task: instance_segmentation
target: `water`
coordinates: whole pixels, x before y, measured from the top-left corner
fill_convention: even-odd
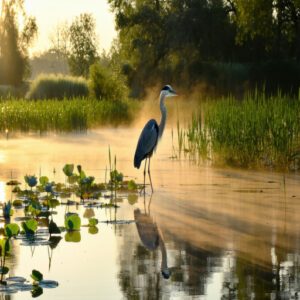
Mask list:
[[[151,164],[155,192],[151,198],[149,186],[145,197],[119,198],[120,209],[87,209],[82,206],[72,206],[69,210],[78,212],[86,225],[88,221],[84,216],[94,214],[99,221],[112,220],[138,221],[128,224],[98,224],[98,234],[90,234],[87,227],[81,227],[79,243],[65,242],[65,232],[55,249],[48,246],[24,247],[20,241],[14,241],[14,254],[7,261],[13,275],[29,278],[33,268],[43,272],[45,278],[59,281],[59,288],[45,289],[40,299],[258,299],[297,299],[300,288],[300,227],[299,214],[300,210],[299,175],[214,168],[209,166],[198,166],[186,160],[170,160],[172,152],[171,131],[166,131]],[[139,133],[136,129],[121,128],[117,129],[103,129],[81,134],[15,137],[0,140],[0,202],[11,198],[11,188],[4,183],[12,177],[22,181],[25,174],[47,175],[52,180],[64,182],[65,178],[61,170],[65,163],[81,164],[88,174],[95,176],[97,182],[105,181],[105,169],[108,164],[108,144],[117,158],[117,168],[130,178],[142,182],[142,170],[133,169],[132,158]],[[54,219],[58,225],[63,225],[66,206],[60,206]],[[31,299],[31,292],[20,292],[9,296],[12,299]],[[22,213],[17,210],[16,217]]]

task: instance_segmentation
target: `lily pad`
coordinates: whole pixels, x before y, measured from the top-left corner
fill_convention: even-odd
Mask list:
[[[32,298],[36,298],[43,294],[43,289],[39,286],[34,286],[34,287],[31,292],[32,296]]]
[[[81,219],[80,218],[77,214],[73,213],[69,214],[67,214],[65,218],[65,225],[66,229],[71,231],[76,230],[80,230],[81,223]]]
[[[63,171],[66,176],[69,177],[73,175],[74,168],[74,164],[67,164],[63,167]]]
[[[18,235],[19,231],[20,233],[20,228],[18,224],[14,223],[10,223],[10,224],[5,225],[5,231],[6,235],[10,238],[14,236]]]
[[[92,226],[91,228],[90,226],[88,232],[91,234],[96,234],[100,231],[99,230],[97,226]]]
[[[81,236],[80,231],[70,231],[72,232],[67,232],[65,236],[65,241],[68,242],[72,242],[77,243],[81,241]]]
[[[36,220],[34,219],[30,219],[26,221],[21,223],[21,225],[26,234],[31,234],[31,235],[35,233],[37,229],[38,224]]]
[[[89,226],[92,227],[96,226],[98,224],[98,220],[95,218],[90,218],[89,221]]]
[[[43,274],[37,270],[33,269],[35,270],[32,270],[32,272],[31,277],[34,281],[39,282],[42,280],[43,280]]]
[[[60,234],[61,232],[59,228],[56,223],[52,220],[51,220],[49,224],[49,233],[52,234]]]

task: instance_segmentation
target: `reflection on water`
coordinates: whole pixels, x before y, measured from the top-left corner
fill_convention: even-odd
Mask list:
[[[79,238],[63,236],[53,247],[36,247],[33,254],[28,247],[17,244],[17,258],[12,262],[15,275],[27,277],[33,267],[39,269],[48,278],[57,280],[61,284],[58,288],[43,294],[42,299],[133,299],[298,299],[300,290],[300,199],[299,174],[282,175],[278,173],[224,169],[196,166],[187,161],[171,161],[169,157],[172,150],[171,132],[167,131],[152,161],[152,178],[155,192],[152,196],[140,197],[130,196],[128,200],[119,199],[120,210],[106,210],[77,207],[69,208],[80,214],[87,224],[87,218],[92,216],[100,220],[133,220],[137,223],[123,224],[99,224],[99,232],[90,235],[86,227],[80,230],[80,242],[74,243],[65,240]],[[81,164],[89,174],[96,177],[96,181],[105,181],[105,168],[108,163],[108,143],[117,157],[118,169],[130,178],[137,178],[141,183],[143,174],[132,166],[132,156],[140,130],[122,128],[113,130],[105,129],[82,135],[51,136],[38,139],[30,138],[0,141],[0,146],[6,161],[0,162],[0,198],[10,198],[10,187],[5,187],[5,182],[10,179],[12,170],[13,178],[23,181],[23,174],[47,174],[51,180],[63,181],[64,177],[60,170],[65,163]],[[60,225],[64,223],[64,207],[59,207],[55,221]],[[22,299],[23,295],[15,294],[12,299]]]

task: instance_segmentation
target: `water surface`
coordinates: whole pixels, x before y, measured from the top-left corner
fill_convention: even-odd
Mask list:
[[[277,173],[214,168],[210,166],[199,166],[187,160],[170,160],[172,152],[171,131],[167,130],[151,164],[155,192],[151,197],[149,187],[145,196],[127,198],[120,196],[118,209],[87,209],[82,206],[69,207],[81,215],[84,224],[88,222],[84,216],[92,214],[101,221],[108,220],[131,220],[139,223],[121,224],[100,224],[98,233],[94,235],[88,233],[88,228],[84,227],[80,230],[81,239],[80,243],[69,243],[64,240],[64,233],[56,248],[52,249],[48,246],[29,247],[21,245],[20,241],[14,241],[14,255],[8,259],[13,275],[29,277],[32,269],[40,269],[46,279],[53,279],[59,282],[59,288],[43,290],[42,299],[255,299],[289,299],[299,294],[300,242],[300,204],[299,175]],[[25,174],[47,175],[51,180],[64,182],[65,178],[61,170],[65,163],[81,164],[88,174],[96,177],[97,182],[105,181],[105,169],[108,165],[108,144],[117,158],[117,168],[129,178],[142,182],[142,170],[134,170],[132,160],[139,132],[135,129],[121,128],[117,129],[101,129],[82,134],[13,137],[0,140],[0,202],[11,198],[11,189],[4,184],[12,177],[22,181]],[[61,205],[54,219],[59,225],[63,225],[65,208]],[[11,299],[25,299],[31,297],[29,291],[11,295]],[[170,273],[169,277],[161,273],[162,268]]]

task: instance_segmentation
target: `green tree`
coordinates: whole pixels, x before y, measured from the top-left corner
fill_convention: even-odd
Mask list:
[[[95,30],[95,21],[91,14],[84,13],[79,16],[75,18],[69,29],[70,49],[69,48],[68,61],[70,70],[73,75],[80,76],[88,77],[89,72],[89,68],[96,60],[98,55],[97,52],[97,40]]]
[[[23,0],[2,0],[2,8],[0,18],[0,83],[10,85],[19,85],[25,77],[29,75],[28,53],[28,49],[37,33],[37,26],[34,18],[26,16],[23,6]],[[22,29],[18,24],[18,18],[20,15],[24,20],[24,25]]]
[[[227,0],[228,5],[234,14],[233,18],[237,25],[237,41],[240,43],[246,43],[250,40],[255,41],[259,41],[267,52],[277,59],[280,58],[294,58],[298,60],[300,59],[300,0],[250,0],[246,1],[242,0]]]

